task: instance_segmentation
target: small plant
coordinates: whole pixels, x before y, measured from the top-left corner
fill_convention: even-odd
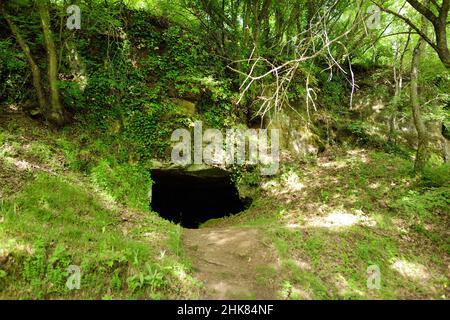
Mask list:
[[[52,152],[48,146],[48,145],[38,142],[32,142],[29,146],[28,150],[28,154],[42,162],[47,163],[51,160],[52,156]]]
[[[417,191],[411,190],[404,196],[396,201],[394,205],[395,207],[400,208],[411,218],[418,217],[422,223],[429,219],[433,219],[433,214],[448,212],[448,208],[450,204],[450,192],[449,188],[443,187],[441,188],[431,189],[421,194]]]
[[[111,280],[111,285],[112,289],[116,291],[120,291],[122,288],[122,282],[119,275],[120,269],[116,269],[113,274]]]
[[[147,264],[145,272],[139,272],[139,274],[132,276],[127,279],[128,286],[131,291],[134,292],[139,289],[143,289],[145,287],[149,287],[153,291],[162,288],[166,282],[164,273],[160,271],[157,267]]]
[[[442,187],[450,185],[450,163],[446,163],[439,166],[426,166],[422,174],[422,184],[427,187]]]

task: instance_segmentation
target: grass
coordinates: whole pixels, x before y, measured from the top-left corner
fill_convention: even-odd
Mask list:
[[[138,299],[197,298],[201,293],[200,283],[192,276],[192,264],[183,252],[181,227],[169,223],[147,209],[147,187],[152,183],[144,169],[122,157],[120,141],[106,145],[98,142],[100,138],[87,136],[80,127],[53,133],[23,119],[24,123],[8,122],[0,132],[0,256],[0,298],[41,299]],[[427,167],[423,177],[413,176],[411,160],[380,152],[347,149],[302,166],[297,163],[287,163],[280,168],[280,175],[262,179],[258,195],[250,208],[239,215],[209,221],[201,227],[235,226],[261,229],[266,246],[275,247],[279,260],[278,265],[258,268],[255,278],[259,286],[278,287],[278,298],[286,299],[448,299],[450,254],[449,229],[449,188],[446,167]],[[66,285],[71,265],[79,266],[82,271],[80,290],[69,290]],[[380,269],[381,288],[377,290],[367,288],[368,268],[375,265]]]
[[[147,194],[143,185],[150,185],[150,179],[137,168],[125,163],[113,163],[115,171],[111,171],[109,163],[107,169],[88,172],[76,170],[78,158],[74,155],[81,142],[67,133],[51,133],[41,137],[47,132],[23,120],[24,124],[13,131],[1,130],[1,151],[14,144],[14,152],[0,152],[0,173],[4,182],[0,187],[2,196],[0,202],[0,299],[160,299],[197,297],[200,287],[198,283],[191,275],[191,263],[184,255],[181,244],[181,227],[161,219],[158,215],[147,210],[144,205]],[[70,290],[66,285],[70,275],[67,268],[74,265],[81,269],[81,286],[79,290]],[[99,161],[91,157],[89,167],[94,168]],[[16,164],[24,161],[30,165],[24,169]],[[112,156],[98,152],[95,157],[107,158]]]
[[[279,289],[279,297],[285,299],[401,299],[416,298],[447,299],[449,282],[447,267],[450,261],[448,247],[448,185],[443,185],[438,178],[439,185],[432,188],[422,186],[423,179],[412,174],[412,165],[410,161],[380,152],[355,151],[348,154],[340,154],[333,159],[321,159],[317,165],[300,166],[293,164],[284,166],[279,177],[266,179],[265,199],[260,199],[246,212],[230,219],[221,225],[239,224],[263,230],[277,250],[280,260],[276,276]],[[379,266],[381,278],[380,290],[368,289],[367,282],[370,276],[367,272],[370,266]],[[262,273],[260,281],[268,281],[275,276]]]
[[[4,202],[0,208],[3,222],[0,226],[2,249],[8,253],[10,263],[6,263],[5,271],[9,276],[2,279],[2,284],[4,297],[38,298],[100,298],[104,292],[115,298],[173,297],[177,295],[178,280],[175,271],[180,270],[189,274],[189,267],[179,258],[182,254],[179,249],[178,227],[164,221],[152,213],[126,212],[126,217],[120,208],[108,208],[81,186],[69,183],[58,177],[41,174],[14,198]],[[71,265],[78,265],[83,270],[82,289],[78,292],[68,290],[65,285],[68,277],[67,269]],[[133,220],[136,226],[127,225],[124,219]],[[169,236],[164,236],[161,230],[168,230]],[[165,250],[166,254],[162,257],[161,250]]]

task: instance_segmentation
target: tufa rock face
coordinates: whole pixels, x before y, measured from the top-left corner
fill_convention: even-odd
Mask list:
[[[287,150],[294,156],[300,158],[310,155],[316,155],[318,154],[322,144],[319,136],[315,134],[299,115],[287,112],[279,113],[272,119],[268,129],[280,129],[280,145],[281,149]]]
[[[183,110],[184,112],[185,113],[189,115],[196,115],[197,113],[197,111],[196,104],[190,101],[182,99],[176,98],[171,98],[170,101],[177,106]]]
[[[217,178],[221,178],[230,176],[231,172],[223,168],[214,167],[204,164],[192,164],[184,167],[168,163],[163,163],[155,160],[152,161],[152,165],[149,169],[153,172],[158,173],[163,173],[177,175],[185,175],[200,178],[204,177]]]

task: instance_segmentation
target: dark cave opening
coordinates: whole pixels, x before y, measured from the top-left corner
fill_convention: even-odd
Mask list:
[[[152,170],[152,179],[154,182],[152,188],[152,200],[151,204],[152,210],[160,214],[160,216],[168,220],[181,225],[182,227],[194,229],[199,227],[199,225],[209,220],[224,217],[242,212],[250,206],[251,200],[247,199],[243,200],[239,196],[237,188],[226,171],[219,171],[215,170],[210,172],[192,173],[180,170]]]

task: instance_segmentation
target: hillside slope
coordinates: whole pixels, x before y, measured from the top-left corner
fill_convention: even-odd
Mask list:
[[[319,158],[317,163],[285,162],[279,176],[261,181],[259,193],[251,208],[238,215],[208,222],[198,230],[185,230],[136,205],[146,194],[144,185],[132,186],[132,177],[114,176],[111,168],[99,172],[98,167],[107,153],[93,152],[82,137],[88,133],[75,126],[60,132],[53,132],[20,114],[9,114],[1,118],[0,151],[1,200],[0,207],[0,298],[95,299],[246,298],[312,299],[419,298],[446,299],[449,293],[449,256],[448,185],[431,188],[421,187],[418,180],[408,175],[412,162],[379,152],[360,149],[339,150]],[[381,272],[381,290],[367,289],[367,267],[377,265]],[[81,268],[80,290],[69,290],[66,285],[70,275],[67,269],[71,264]],[[82,165],[78,163],[88,148],[95,156]],[[82,170],[84,166],[92,166],[91,174]]]
[[[0,147],[0,299],[21,299],[121,299],[138,298],[153,299],[196,298],[198,290],[198,282],[190,276],[190,267],[183,255],[181,244],[181,228],[160,218],[157,214],[122,203],[102,184],[96,179],[72,168],[77,167],[74,163],[82,151],[79,144],[79,136],[69,129],[64,133],[56,133],[19,114],[1,116]],[[81,268],[80,290],[71,290],[65,285],[70,276],[67,268],[73,265]],[[116,181],[115,189],[129,187],[123,176]],[[148,186],[134,186],[135,190],[146,190]],[[106,170],[104,179],[110,178]],[[127,194],[135,192],[128,188]]]

